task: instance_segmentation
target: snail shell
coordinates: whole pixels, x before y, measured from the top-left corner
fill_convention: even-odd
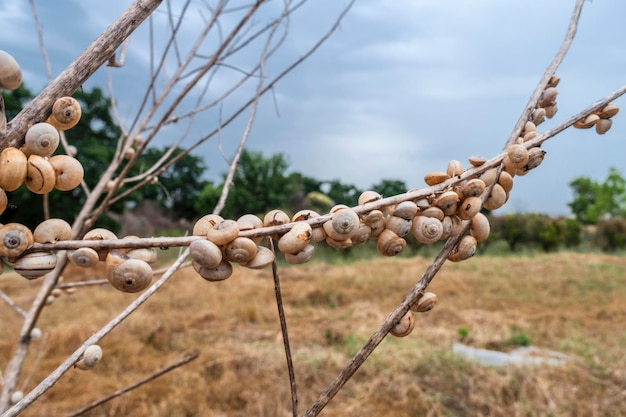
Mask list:
[[[23,399],[24,395],[23,391],[19,390],[17,390],[12,393],[10,398],[10,402],[12,405],[17,403]]]
[[[350,247],[353,246],[352,240],[351,238],[339,240],[336,240],[329,236],[327,236],[325,240],[326,244],[331,247],[335,249],[345,249]]]
[[[410,334],[414,328],[415,322],[412,311],[409,310],[400,320],[400,321],[391,328],[390,332],[393,336],[400,337],[404,337]]]
[[[507,193],[511,191],[513,187],[513,176],[507,172],[506,171],[502,171],[498,180],[498,184],[502,186],[503,188]]]
[[[204,266],[192,261],[192,265],[194,269],[202,278],[208,281],[220,281],[224,280],[228,278],[232,275],[233,269],[232,265],[226,260],[221,260],[223,261],[216,266],[211,268]]]
[[[511,162],[513,166],[517,169],[524,167],[527,164],[529,156],[528,155],[528,151],[523,145],[515,144],[508,147],[507,151],[507,155]]]
[[[560,77],[556,75],[552,75],[547,84],[546,87],[557,87],[560,81]]]
[[[497,169],[495,168],[490,168],[484,172],[480,175],[480,179],[484,182],[486,186],[489,186],[497,181]]]
[[[204,239],[200,239],[192,242],[189,247],[191,257],[193,261],[202,266],[209,268],[216,268],[222,261],[223,256],[219,247],[211,241]]]
[[[358,205],[362,205],[376,201],[382,199],[382,196],[377,192],[372,190],[368,190],[361,193],[358,199]]]
[[[329,237],[335,240],[346,240],[356,233],[358,229],[360,221],[359,216],[351,208],[343,207],[335,211],[331,210],[333,214],[331,220],[323,224],[323,227],[328,237]]]
[[[8,206],[8,198],[5,191],[4,190],[0,188],[0,214],[1,214],[5,211]]]
[[[266,247],[262,246],[258,246],[256,254],[251,260],[244,264],[247,268],[254,269],[262,269],[270,265],[274,262],[275,258],[274,254],[271,250]]]
[[[452,160],[448,163],[447,170],[447,174],[450,178],[461,175],[464,171],[463,166],[461,162],[457,160]]]
[[[412,232],[414,236],[420,243],[427,244],[431,244],[440,240],[443,234],[443,226],[442,221],[437,218],[422,216],[418,216],[413,219]]]
[[[197,236],[201,236],[205,237],[208,230],[213,229],[216,225],[224,220],[224,218],[218,215],[214,214],[208,214],[197,220],[194,226],[192,231],[192,235]]]
[[[528,171],[537,167],[542,163],[545,156],[546,152],[540,148],[536,147],[529,150],[529,160],[527,164],[524,168],[525,171]]]
[[[546,115],[546,117],[550,119],[554,117],[556,114],[558,110],[558,107],[556,103],[554,104],[552,104],[545,107]]]
[[[478,213],[480,212],[482,206],[480,197],[470,197],[463,200],[458,209],[458,217],[462,220],[468,220],[474,217]]]
[[[601,119],[596,122],[595,127],[596,132],[601,135],[605,134],[611,127],[612,125],[612,119]]]
[[[22,256],[10,263],[16,273],[30,280],[41,277],[50,272],[57,266],[57,257],[55,252],[33,252]]]
[[[468,160],[472,166],[477,167],[478,167],[482,165],[486,162],[486,158],[485,158],[481,156],[476,155],[468,157]]]
[[[380,235],[377,240],[377,248],[378,252],[384,256],[395,256],[401,253],[405,249],[406,245],[406,240],[399,236],[389,229],[385,229]]]
[[[535,138],[540,136],[540,133],[536,131],[532,131],[525,134],[524,135],[518,143],[519,144],[530,141],[531,140]]]
[[[453,249],[451,253],[447,259],[453,262],[457,262],[465,260],[471,257],[475,254],[477,244],[477,240],[471,235],[466,235],[461,239]]]
[[[319,217],[319,213],[312,210],[301,210],[296,212],[292,218],[292,222],[306,221],[313,218]],[[327,236],[322,226],[321,225],[316,227],[312,228],[311,242],[320,242],[325,240]]]
[[[25,182],[27,171],[27,158],[21,150],[13,147],[9,147],[0,152],[0,188],[1,188],[7,191],[13,191],[20,187]]]
[[[92,248],[80,248],[73,251],[68,251],[68,257],[69,261],[76,265],[80,267],[87,268],[95,266],[99,261],[99,256],[97,251]]]
[[[300,251],[311,242],[312,236],[312,228],[308,223],[302,222],[296,222],[293,226],[290,231],[283,235],[278,241],[278,249],[285,254],[290,253],[296,253]]]
[[[53,105],[52,112],[48,119],[45,121],[61,131],[67,130],[75,126],[81,118],[81,107],[78,101],[72,97],[62,97],[57,99]]]
[[[86,233],[83,238],[83,240],[102,240],[117,239],[117,236],[111,231],[107,229],[103,228],[94,228]],[[108,253],[108,249],[101,249],[97,250],[99,257],[99,261],[106,261],[107,255]]]
[[[411,220],[418,212],[418,208],[416,203],[412,201],[403,201],[405,202],[398,203],[393,209],[390,214],[390,215],[402,218],[407,220]]]
[[[240,231],[247,231],[252,230],[263,227],[263,221],[257,216],[253,214],[245,214],[237,219],[238,226]],[[255,237],[251,238],[257,245],[263,238],[263,237]]]
[[[397,236],[402,237],[406,236],[411,230],[412,220],[407,220],[403,218],[395,216],[389,216],[386,221],[386,229],[390,230],[396,234]]]
[[[358,245],[363,243],[370,239],[372,231],[372,228],[366,224],[361,222],[357,231],[350,239],[353,245]]]
[[[546,112],[545,108],[540,108],[535,109],[532,114],[532,121],[535,125],[539,125],[545,121],[546,113]]]
[[[239,226],[237,222],[233,220],[229,219],[225,219],[219,223],[213,228],[207,231],[206,237],[218,246],[227,244],[236,238],[239,232]]]
[[[107,273],[107,279],[113,287],[121,291],[129,293],[135,293],[146,289],[152,281],[153,273],[150,265],[144,261],[137,259],[126,259]],[[107,262],[113,252],[112,250],[107,258]]]
[[[576,128],[583,129],[587,129],[593,127],[597,122],[601,118],[596,114],[591,114],[585,117],[586,118],[581,119],[574,123],[574,127]]]
[[[67,155],[55,155],[49,159],[50,164],[54,167],[56,178],[56,182],[55,187],[61,191],[70,191],[80,185],[84,175],[84,170],[80,162],[74,158]]]
[[[244,237],[237,237],[225,245],[223,249],[225,258],[231,262],[246,263],[256,256],[257,246],[255,242],[248,238]]]
[[[545,107],[549,105],[554,103],[558,94],[557,88],[553,87],[547,87],[542,93],[538,102],[538,107]]]
[[[34,229],[33,234],[34,241],[40,243],[53,243],[59,241],[71,239],[72,231],[71,226],[64,219],[52,218],[46,220],[41,223]]]
[[[299,251],[295,253],[285,253],[285,261],[290,264],[302,264],[308,262],[312,257],[315,251],[315,247],[309,243]]]
[[[136,154],[136,150],[133,148],[129,147],[124,151],[123,158],[127,160],[129,160],[133,158]]]
[[[0,89],[13,90],[17,89],[22,83],[22,71],[16,60],[8,53],[0,49]]]
[[[428,217],[432,217],[437,219],[441,221],[443,221],[445,215],[442,209],[438,207],[430,207],[422,211],[421,216]]]
[[[54,168],[47,159],[41,156],[33,154],[28,157],[27,164],[27,174],[25,184],[30,191],[36,194],[46,194],[50,192],[54,189],[56,182],[56,176]]]
[[[29,228],[19,223],[9,223],[0,227],[0,256],[11,258],[17,258],[30,246],[34,243],[33,235]]]
[[[85,350],[80,360],[76,362],[75,367],[82,370],[90,370],[94,368],[98,364],[102,357],[103,353],[101,347],[97,345],[89,345]]]
[[[370,231],[369,238],[372,239],[376,239],[382,232],[386,227],[386,220],[380,211],[374,210],[382,215],[380,217],[376,216],[369,216],[365,224],[370,227]]]
[[[617,105],[613,104],[608,104],[597,112],[595,113],[602,119],[606,119],[610,118],[614,116],[619,112],[619,108]]]
[[[498,184],[494,184],[488,199],[484,203],[483,207],[488,210],[495,210],[503,206],[507,200],[508,196],[506,192],[503,187]]]
[[[463,198],[474,197],[480,197],[484,192],[486,188],[485,182],[481,179],[475,178],[466,182],[461,191]]]
[[[59,145],[59,133],[53,126],[47,123],[38,123],[31,126],[27,131],[25,137],[25,142],[21,149],[26,156],[35,155],[46,157],[52,155]]]
[[[126,253],[129,258],[142,260],[149,264],[152,264],[156,262],[158,258],[158,254],[156,248],[150,247],[144,248],[138,248],[130,250]]]
[[[488,218],[482,213],[477,213],[471,220],[470,233],[476,240],[478,242],[483,242],[487,240],[489,236],[490,232],[490,224]]]
[[[424,176],[424,180],[427,185],[432,186],[439,184],[449,179],[450,179],[450,177],[446,172],[438,171],[434,171],[429,173]]]
[[[430,292],[426,292],[411,306],[411,310],[415,312],[427,312],[431,310],[438,303],[438,299],[435,293]]]
[[[457,209],[459,198],[457,193],[453,191],[446,191],[440,195],[434,203],[438,207],[443,211],[444,215],[451,215],[455,213]]]
[[[284,224],[289,223],[290,220],[288,215],[283,211],[278,209],[274,209],[269,212],[264,216],[263,223],[264,227],[278,226]]]

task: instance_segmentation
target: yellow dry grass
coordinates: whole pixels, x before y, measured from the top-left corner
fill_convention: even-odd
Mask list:
[[[439,295],[439,305],[431,312],[417,315],[415,331],[405,339],[387,338],[321,416],[626,416],[626,373],[624,320],[626,316],[626,257],[565,253],[528,257],[477,257],[459,264],[446,264],[429,289]],[[199,359],[85,415],[92,416],[290,416],[290,392],[270,270],[254,271],[237,268],[232,278],[220,283],[207,283],[189,269],[178,272],[161,291],[101,342],[105,357],[93,372],[72,370],[23,416],[60,416],[143,377],[191,352],[200,352]],[[422,258],[378,259],[339,266],[315,263],[300,267],[282,268],[280,274],[295,365],[301,412],[316,398],[420,276],[430,261]],[[36,343],[28,359],[20,388],[29,390],[87,337],[134,299],[135,295],[123,294],[103,285],[63,296],[45,310],[40,323],[45,338]],[[475,346],[506,348],[513,329],[531,339],[536,346],[562,351],[573,358],[567,366],[489,368],[466,362],[450,352],[450,345],[459,339],[462,328],[467,342]],[[0,365],[4,367],[15,343],[7,336],[16,333],[20,324],[18,315],[0,303],[3,335],[0,345]],[[8,273],[0,278],[0,288],[26,307],[37,286]],[[66,280],[79,279],[86,273],[73,269]]]

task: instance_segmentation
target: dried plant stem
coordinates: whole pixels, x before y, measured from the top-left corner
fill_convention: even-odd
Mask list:
[[[295,375],[289,340],[285,313],[281,293],[278,266],[275,260],[272,264],[272,271],[274,283],[274,288],[280,323],[288,370],[292,403],[292,408],[293,416],[297,417],[298,413],[298,401]],[[268,245],[271,251],[275,254],[275,249],[272,238],[268,238]]]
[[[24,318],[26,318],[27,314],[27,312],[19,306],[13,301],[11,297],[1,290],[0,291],[0,298],[15,311],[19,314]]]
[[[162,369],[139,381],[112,393],[77,410],[66,416],[68,417],[77,417],[109,401],[135,389],[167,373],[192,361],[199,357],[199,353],[195,353],[188,355],[176,362]]]
[[[34,402],[57,382],[80,358],[86,348],[91,345],[95,344],[110,332],[135,311],[161,287],[168,281],[179,268],[188,254],[188,249],[168,268],[166,273],[141,294],[129,305],[125,309],[89,338],[62,363],[43,380],[19,402],[7,410],[1,417],[13,417],[19,414]]]

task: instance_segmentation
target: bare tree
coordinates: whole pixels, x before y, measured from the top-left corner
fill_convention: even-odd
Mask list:
[[[7,295],[0,292],[1,298],[24,318],[14,353],[4,372],[0,402],[2,416],[17,416],[50,388],[71,368],[85,359],[86,351],[134,312],[164,284],[185,262],[190,253],[187,249],[123,311],[90,337],[31,391],[22,398],[12,401],[36,324],[51,292],[60,286],[59,278],[68,261],[66,251],[87,248],[102,250],[191,246],[194,242],[217,241],[211,232],[225,229],[230,225],[215,218],[208,230],[193,236],[125,239],[85,240],[84,236],[110,207],[144,185],[149,184],[179,159],[210,139],[218,136],[223,128],[247,112],[248,119],[229,169],[215,214],[220,212],[231,185],[231,180],[255,117],[260,97],[269,92],[278,81],[312,54],[334,32],[353,3],[348,3],[318,42],[305,54],[270,77],[264,67],[288,35],[290,18],[305,2],[285,1],[267,25],[259,26],[253,22],[267,2],[259,0],[243,6],[232,6],[225,0],[197,5],[187,0],[176,10],[170,1],[137,0],[79,57],[12,120],[0,134],[1,147],[21,147],[28,127],[49,117],[53,103],[60,97],[70,95],[102,65],[118,67],[124,64],[128,38],[139,25],[150,20],[160,5],[167,16],[167,37],[160,49],[151,42],[149,84],[132,120],[126,122],[116,113],[118,121],[123,130],[113,159],[94,188],[82,186],[87,198],[71,228],[71,238],[52,243],[38,242],[32,244],[16,257],[48,251],[58,254],[56,267],[41,280],[40,290],[27,311],[22,310]],[[626,92],[623,87],[605,96],[549,131],[540,133],[535,130],[555,103],[558,78],[554,75],[574,37],[583,2],[578,0],[564,43],[538,84],[500,153],[465,170],[457,170],[453,163],[446,172],[427,174],[428,187],[385,198],[372,198],[353,208],[343,208],[318,216],[310,212],[297,222],[286,220],[247,230],[239,229],[223,245],[237,238],[266,238],[273,253],[273,239],[290,238],[296,229],[306,242],[289,254],[305,260],[314,231],[325,231],[323,238],[331,246],[342,248],[369,239],[392,239],[391,247],[379,249],[389,256],[402,252],[405,243],[401,232],[392,230],[390,218],[404,219],[410,231],[429,208],[440,210],[450,224],[446,231],[439,234],[437,240],[446,240],[445,245],[419,280],[354,357],[305,412],[304,416],[317,416],[389,333],[399,334],[398,326],[410,333],[413,313],[428,308],[419,306],[426,289],[446,260],[462,261],[473,255],[478,241],[471,232],[473,219],[483,205],[495,207],[505,203],[509,193],[500,183],[501,178],[524,174],[540,163],[545,154],[538,146],[571,126],[589,127],[611,117],[605,111],[609,103]],[[130,171],[143,152],[162,130],[173,123],[187,125],[162,159],[136,176],[130,176]],[[280,288],[278,269],[274,261],[275,293],[280,316],[292,395],[292,413],[298,416],[298,399]],[[243,91],[248,95],[228,114],[222,115],[218,124],[198,134],[194,122],[205,113],[219,107],[227,97]],[[202,10],[204,24],[193,43],[180,44],[178,36],[191,10]],[[219,71],[236,71],[240,76],[214,98],[207,93]],[[238,54],[257,52],[255,62],[248,68],[240,68],[231,63]],[[463,195],[463,187],[476,178],[483,183],[483,192]],[[409,215],[400,215],[399,204],[409,202]],[[186,152],[174,156],[174,149],[183,144]],[[456,195],[451,203],[443,203],[443,196]],[[335,238],[331,230],[346,235]],[[366,230],[359,240],[357,230]]]

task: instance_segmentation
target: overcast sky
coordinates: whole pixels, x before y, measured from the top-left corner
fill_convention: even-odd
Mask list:
[[[366,189],[382,179],[403,179],[409,188],[422,187],[424,173],[444,169],[450,159],[459,159],[466,165],[468,156],[479,154],[488,157],[498,155],[535,85],[562,43],[575,0],[357,0],[337,31],[312,57],[278,84],[274,97],[264,98],[248,143],[250,149],[287,155],[292,170],[321,180],[334,179]],[[608,134],[599,137],[594,131],[568,130],[542,146],[548,152],[542,167],[517,180],[509,201],[499,212],[518,211],[568,215],[571,193],[568,182],[581,175],[603,181],[612,165],[626,175],[626,120],[620,112]],[[557,116],[539,127],[546,130],[626,83],[626,29],[623,24],[626,2],[619,0],[598,0],[585,3],[576,40],[557,74],[561,76]],[[109,0],[105,3],[63,0],[53,2],[36,0],[55,77],[76,57],[127,7],[131,0]],[[30,9],[27,1],[1,1],[0,6],[1,27],[0,48],[14,55],[23,68],[26,87],[36,92],[45,86],[46,76]],[[314,0],[294,14],[287,39],[268,70],[268,74],[303,54],[330,25],[346,1]],[[145,29],[132,36],[126,67],[112,71],[120,113],[131,115],[143,91],[138,87],[147,76],[147,39]],[[228,167],[217,150],[217,140],[199,149],[209,166],[208,179],[219,179]],[[230,157],[246,122],[244,117],[222,136],[224,153]],[[105,86],[107,74],[103,69],[84,87]],[[162,144],[169,143],[175,132],[171,130],[157,139]],[[267,15],[282,4],[272,1],[267,7]],[[616,103],[625,108],[624,99]]]

